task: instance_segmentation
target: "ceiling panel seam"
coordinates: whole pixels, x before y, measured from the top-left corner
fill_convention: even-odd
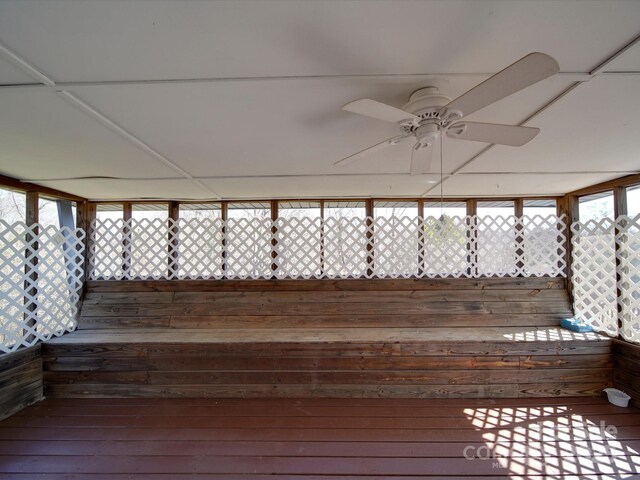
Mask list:
[[[222,198],[210,188],[204,184],[149,145],[131,133],[72,93],[57,85],[54,80],[32,65],[10,48],[0,42],[0,54],[16,65],[28,74],[39,81],[45,86],[51,89],[67,102],[71,103],[99,122],[104,126],[128,141],[148,154],[157,161],[172,169],[196,185],[211,193],[217,199]]]
[[[283,76],[259,77],[217,77],[129,80],[81,81],[55,82],[55,87],[62,88],[124,86],[183,85],[234,82],[247,82],[325,80],[383,80],[388,79],[401,80],[405,79],[413,81],[424,79],[432,79],[433,77],[470,78],[476,77],[480,79],[491,77],[491,73],[463,72],[455,73],[430,73],[408,74],[355,74],[333,75]],[[554,76],[567,80],[578,81],[591,79],[590,72],[560,72]],[[33,84],[14,84],[10,85],[0,85],[0,88],[43,87],[45,85]],[[609,75],[640,75],[640,71],[636,72],[605,72]]]

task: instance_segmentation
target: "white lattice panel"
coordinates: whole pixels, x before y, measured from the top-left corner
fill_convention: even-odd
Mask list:
[[[188,279],[209,278],[218,279],[223,278],[224,271],[223,266],[224,262],[223,253],[223,221],[218,218],[203,218],[187,220],[180,219],[177,224],[177,232],[173,233],[178,236],[178,253],[177,266],[179,279]]]
[[[407,217],[400,218],[395,217],[377,218],[373,223],[373,271],[377,277],[404,278],[415,277],[419,275],[419,249],[420,223],[418,219]]]
[[[517,220],[515,216],[497,217],[484,216],[475,218],[473,230],[477,248],[475,255],[476,263],[475,276],[496,276],[500,277],[507,276],[516,276],[518,272],[517,267],[517,232],[516,228]]]
[[[279,218],[274,222],[275,228],[275,251],[276,277],[281,278],[320,278],[322,274],[322,246],[323,224],[321,218]]]
[[[431,278],[446,277],[466,277],[471,275],[469,260],[469,254],[470,226],[474,217],[455,217],[443,216],[439,218],[433,217],[426,217],[422,224],[424,250],[421,262],[424,276]]]
[[[565,227],[563,220],[555,216],[515,218],[429,217],[423,220],[416,218],[279,218],[274,221],[265,218],[221,219],[205,218],[185,220],[131,220],[127,222],[110,220],[95,221],[92,228],[91,263],[91,279],[224,278],[294,278],[451,277],[564,275]]]
[[[274,273],[272,267],[273,259],[271,254],[272,250],[272,228],[273,224],[272,219],[258,218],[227,219],[225,231],[226,253],[226,273],[229,278],[247,279],[270,278]]]
[[[343,278],[372,276],[368,260],[368,253],[367,246],[371,244],[367,234],[371,223],[371,219],[347,218],[327,218],[324,223],[324,274],[330,278]]]
[[[173,222],[158,218],[150,219],[130,219],[125,227],[125,255],[129,262],[129,271],[126,277],[136,279],[160,279],[169,277],[168,249],[169,245],[169,229]],[[164,255],[159,255],[158,252],[164,252]]]
[[[519,218],[517,224],[521,246],[517,251],[518,273],[523,276],[562,276],[566,267],[565,257],[566,253],[566,226],[565,217],[535,215],[528,217]]]
[[[89,258],[89,278],[93,280],[98,280],[119,279],[128,278],[124,268],[124,232],[125,222],[121,219],[105,219],[92,222],[90,237]]]
[[[616,240],[618,245],[617,252],[619,279],[618,288],[619,292],[620,316],[622,325],[621,332],[622,337],[629,341],[640,343],[640,215],[634,218],[624,216],[618,218],[616,222],[617,226]]]
[[[576,318],[591,324],[596,330],[605,332],[616,337],[618,333],[617,316],[615,229],[615,222],[611,219],[606,218],[599,221],[591,221],[584,223],[575,222],[572,226],[572,277],[575,314]]]
[[[2,275],[0,282],[0,307],[2,314],[0,321],[0,351],[9,352],[24,346],[28,346],[75,329],[78,304],[82,285],[83,269],[83,247],[84,231],[66,228],[44,227],[40,225],[29,227],[23,223],[9,224],[0,219],[0,271]]]

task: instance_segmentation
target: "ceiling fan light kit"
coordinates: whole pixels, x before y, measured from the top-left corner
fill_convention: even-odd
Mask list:
[[[539,132],[538,128],[477,122],[459,122],[465,117],[484,107],[551,76],[559,71],[559,66],[556,60],[544,53],[534,52],[522,58],[452,101],[450,98],[440,93],[437,87],[427,86],[412,93],[407,104],[401,109],[369,99],[362,99],[351,102],[343,106],[343,110],[381,120],[395,123],[399,125],[403,135],[394,137],[335,162],[334,165],[341,166],[363,159],[375,151],[398,144],[411,136],[415,139],[410,170],[410,174],[424,174],[430,170],[433,145],[443,134],[454,140],[465,140],[512,146],[522,146],[534,138]],[[422,151],[420,159],[413,158],[417,151]]]

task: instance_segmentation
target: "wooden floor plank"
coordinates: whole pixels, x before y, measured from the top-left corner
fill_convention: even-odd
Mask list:
[[[79,441],[66,441],[0,440],[0,456],[13,455],[48,455],[52,456],[111,455],[146,456],[152,455],[173,456],[208,455],[217,456],[269,456],[340,457],[459,457],[463,449],[468,446],[476,450],[486,446],[485,442],[343,442],[301,442],[279,441],[268,442],[252,441],[180,441],[172,440],[138,441],[123,440],[118,442],[106,441],[89,442]],[[506,442],[491,444],[494,451],[501,456],[518,457],[570,457],[580,453],[593,453],[603,456],[612,456],[640,451],[640,439],[623,442],[609,442],[576,440],[568,450],[559,442]]]
[[[326,458],[308,457],[225,457],[201,456],[169,457],[159,456],[104,456],[95,457],[79,456],[10,456],[0,466],[0,471],[18,473],[26,468],[32,473],[167,473],[272,474],[290,474],[303,475],[314,474],[337,475],[423,475],[427,472],[433,472],[440,476],[457,475],[490,475],[496,469],[492,461],[471,461],[464,458],[404,458],[332,457],[329,462]],[[593,456],[587,459],[582,457],[546,458],[546,465],[540,465],[533,461],[516,462],[509,459],[501,459],[501,463],[507,465],[512,474],[527,475],[534,473],[555,476],[562,472],[573,474],[587,473],[624,475],[637,473],[640,466],[640,455],[622,455],[615,457]]]
[[[312,441],[335,442],[339,441],[400,442],[473,442],[494,441],[504,437],[519,441],[541,440],[545,435],[553,435],[554,440],[571,441],[588,439],[596,441],[604,441],[608,437],[597,425],[586,430],[554,427],[534,432],[528,432],[510,428],[497,429],[493,432],[484,432],[480,429],[449,429],[445,430],[429,429],[422,430],[370,429],[321,429],[317,430],[289,428],[284,429],[244,428],[233,429],[199,428],[116,428],[108,429],[61,427],[21,428],[0,428],[0,440],[47,440],[51,441],[74,440],[88,441],[159,440],[170,438],[178,440],[263,441],[294,441],[299,442]],[[628,427],[617,427],[616,440],[640,440],[640,428],[636,426]]]
[[[310,480],[365,479],[467,478],[576,479],[629,478],[640,473],[640,409],[613,407],[600,398],[543,398],[539,399],[470,400],[406,399],[399,400],[297,399],[62,399],[46,400],[0,423],[0,477],[4,479],[72,479],[113,480],[252,479],[269,478]]]
[[[530,408],[544,406],[599,405],[608,405],[602,397],[568,397],[562,398],[544,397],[542,398],[514,398],[497,400],[484,398],[466,399],[423,399],[413,398],[383,399],[297,398],[293,399],[285,398],[183,398],[179,399],[155,398],[136,399],[132,398],[70,398],[66,399],[54,398],[49,398],[44,402],[33,406],[32,408],[39,406],[102,406],[123,405],[146,406],[171,405],[237,406],[246,407],[251,405],[266,406],[321,406],[336,407],[340,406],[357,407],[366,406],[381,407],[412,407],[457,406],[473,408],[486,407],[517,407]]]
[[[343,417],[365,416],[372,417],[450,417],[459,416],[467,410],[483,411],[491,410],[491,407],[461,407],[437,405],[427,406],[415,406],[409,409],[390,406],[358,406],[354,405],[316,406],[249,405],[237,406],[217,405],[214,409],[206,405],[189,405],[177,402],[154,405],[153,409],[149,409],[147,405],[104,405],[76,404],[66,405],[62,403],[54,407],[46,402],[17,413],[16,416],[32,416],[36,417],[45,415],[68,416],[165,416],[211,416],[256,417]],[[581,403],[578,410],[570,405],[530,407],[499,407],[502,415],[522,419],[531,419],[561,416],[577,412],[581,415],[592,414],[619,414],[627,412],[614,405],[597,403],[593,405]]]
[[[345,428],[354,429],[394,429],[413,430],[434,429],[438,430],[453,429],[474,429],[480,426],[485,429],[492,429],[513,426],[526,426],[530,423],[543,422],[549,426],[566,422],[570,427],[586,429],[590,424],[609,424],[614,421],[629,426],[640,426],[640,414],[592,414],[585,416],[574,414],[549,419],[543,416],[530,419],[520,419],[507,415],[503,417],[499,412],[482,413],[447,417],[424,418],[408,417],[369,417],[363,416],[341,417],[302,417],[200,416],[137,416],[131,417],[109,416],[74,416],[10,417],[3,422],[8,427],[67,427],[90,428],[151,428],[155,427],[174,428],[249,428],[281,429],[292,428],[325,429]]]

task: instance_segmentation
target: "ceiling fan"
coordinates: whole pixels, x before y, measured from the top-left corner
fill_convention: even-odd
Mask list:
[[[368,148],[335,162],[334,165],[340,166],[359,161],[374,152],[390,146],[397,145],[409,138],[414,138],[415,142],[412,153],[410,174],[421,174],[429,172],[434,143],[444,134],[450,138],[513,146],[522,146],[535,137],[539,133],[539,128],[488,123],[461,121],[461,119],[486,106],[551,76],[559,71],[559,65],[555,59],[543,53],[536,52],[527,55],[452,101],[432,86],[420,89],[411,95],[407,104],[401,109],[370,99],[362,99],[351,102],[343,106],[343,110],[398,124],[402,133]]]

